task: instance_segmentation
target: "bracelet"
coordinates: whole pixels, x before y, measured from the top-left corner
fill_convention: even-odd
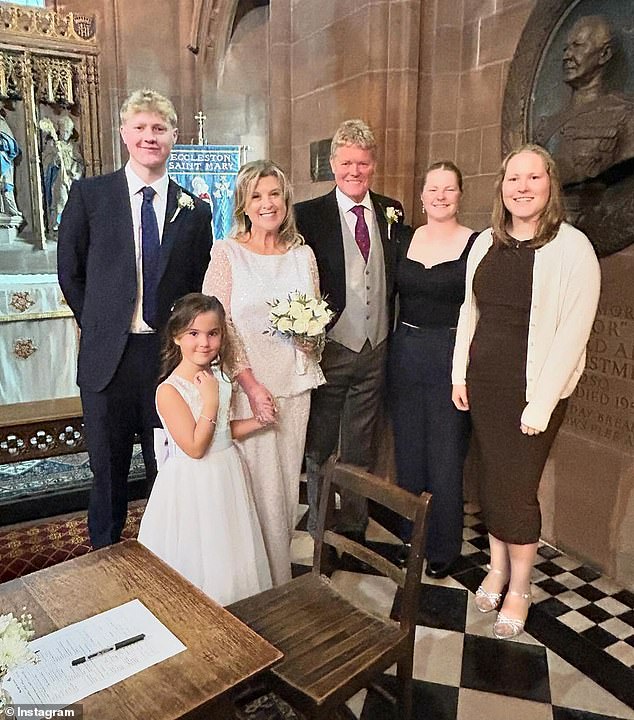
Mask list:
[[[208,421],[214,425],[216,425],[216,420],[201,413],[199,417],[204,419]]]

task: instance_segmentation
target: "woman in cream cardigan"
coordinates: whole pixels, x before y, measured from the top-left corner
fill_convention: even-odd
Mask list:
[[[476,607],[483,613],[499,608],[505,586],[509,586],[493,629],[496,638],[511,638],[522,632],[530,603],[530,579],[541,529],[541,515],[536,491],[551,445],[564,417],[568,396],[572,393],[585,367],[585,349],[597,308],[600,286],[600,270],[593,248],[584,234],[565,222],[559,181],[553,158],[539,146],[527,145],[507,155],[496,180],[492,226],[477,238],[467,261],[466,292],[459,319],[452,369],[453,399],[457,409],[471,411],[473,431],[472,439],[480,502],[489,534],[491,561],[488,573],[476,593]]]

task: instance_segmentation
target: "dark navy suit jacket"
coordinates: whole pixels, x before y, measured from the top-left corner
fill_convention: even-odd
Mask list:
[[[125,349],[137,296],[136,266],[132,216],[125,169],[109,174],[73,182],[60,223],[58,241],[58,276],[62,291],[81,329],[77,383],[84,389],[96,392],[103,390],[113,377]],[[170,179],[161,247],[157,305],[158,331],[162,330],[169,316],[171,307],[178,298],[190,292],[200,292],[208,263],[212,241],[211,212],[208,204],[190,195],[194,203],[194,209],[181,208],[174,221],[170,222],[177,208],[178,194],[187,192]]]

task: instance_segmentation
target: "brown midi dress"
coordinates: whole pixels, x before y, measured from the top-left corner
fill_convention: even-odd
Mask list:
[[[565,414],[567,400],[559,401],[544,432],[533,436],[522,434],[519,420],[526,405],[526,367],[535,251],[523,242],[512,248],[492,246],[477,268],[472,285],[480,315],[471,346],[467,374],[467,386],[472,422],[471,456],[470,471],[474,473],[485,524],[493,536],[507,543],[526,544],[539,541],[541,526],[541,515],[537,495],[540,478],[552,444]]]

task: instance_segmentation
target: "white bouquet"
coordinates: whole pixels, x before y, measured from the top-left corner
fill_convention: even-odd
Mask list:
[[[36,656],[27,643],[33,635],[32,618],[30,614],[23,613],[19,618],[10,613],[0,615],[0,681],[6,675],[8,671],[22,664],[36,661]]]
[[[303,351],[313,350],[319,360],[325,343],[325,330],[334,314],[324,299],[312,297],[298,291],[294,291],[285,299],[274,299],[268,303],[271,309],[269,315],[270,327],[266,332],[272,335],[277,335],[293,339],[299,349]]]

